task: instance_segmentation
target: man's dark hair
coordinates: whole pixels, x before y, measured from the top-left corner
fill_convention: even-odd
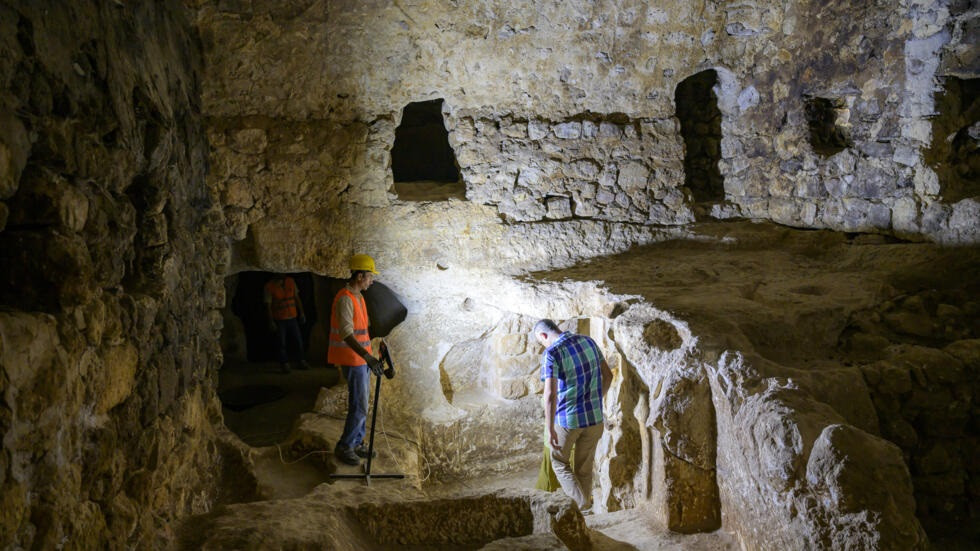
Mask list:
[[[534,331],[535,333],[546,330],[550,332],[558,333],[562,332],[554,321],[550,319],[541,319],[535,324]]]
[[[359,274],[366,273],[370,273],[369,271],[365,270],[356,270],[351,272],[351,275],[347,282],[352,282],[356,280]]]

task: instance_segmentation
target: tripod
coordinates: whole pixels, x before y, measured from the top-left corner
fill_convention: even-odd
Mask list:
[[[395,373],[393,364],[386,342],[382,341],[379,347],[379,364],[388,366],[377,372],[375,372],[376,380],[370,432],[368,453],[364,474],[330,474],[331,478],[348,479],[364,479],[369,486],[371,478],[394,479],[402,479],[406,476],[402,474],[371,474],[371,466],[374,453],[374,440],[381,385],[381,374],[383,373],[386,379],[392,379]]]

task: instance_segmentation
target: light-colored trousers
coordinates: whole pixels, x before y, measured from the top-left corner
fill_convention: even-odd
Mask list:
[[[574,429],[567,429],[556,424],[555,429],[560,447],[551,449],[552,466],[559,483],[565,493],[575,501],[581,510],[589,509],[592,505],[592,487],[594,458],[597,444],[603,433],[604,424],[600,422],[587,427]],[[574,471],[570,464],[571,454],[574,445]]]

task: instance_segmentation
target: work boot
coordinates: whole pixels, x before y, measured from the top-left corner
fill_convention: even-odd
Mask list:
[[[287,363],[281,363],[280,366],[280,372],[283,373],[289,373],[290,369]]]
[[[369,450],[368,446],[363,443],[359,444],[354,450],[356,455],[362,458],[368,458],[368,454]],[[376,451],[372,450],[370,457],[372,458],[376,458]]]
[[[335,446],[334,455],[342,462],[349,465],[355,466],[360,464],[361,460],[353,449],[339,445]]]

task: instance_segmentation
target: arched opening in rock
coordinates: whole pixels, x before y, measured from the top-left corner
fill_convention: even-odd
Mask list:
[[[925,151],[925,160],[935,171],[939,178],[940,192],[944,201],[955,202],[962,199],[980,196],[980,149],[977,145],[980,139],[980,79],[962,79],[950,76],[945,79],[944,92],[936,97],[937,116],[933,118],[932,142],[930,148]]]
[[[846,109],[845,102],[838,98],[827,98],[810,96],[804,98],[805,102],[804,110],[809,129],[810,145],[817,154],[825,157],[829,157],[854,145],[847,129],[843,124],[846,120]]]
[[[408,103],[403,110],[401,121],[395,132],[395,138],[391,153],[391,164],[395,190],[399,199],[411,201],[438,201],[465,197],[465,185],[461,179],[454,152],[449,143],[443,112],[444,99]]]
[[[719,80],[715,70],[705,70],[689,77],[680,82],[675,89],[675,99],[676,113],[681,125],[681,133],[685,146],[684,168],[685,172],[685,184],[691,191],[695,201],[700,202],[720,201],[724,199],[724,182],[718,164],[721,158],[720,144],[722,135],[721,126],[722,115],[718,107],[718,99],[713,89]]]

